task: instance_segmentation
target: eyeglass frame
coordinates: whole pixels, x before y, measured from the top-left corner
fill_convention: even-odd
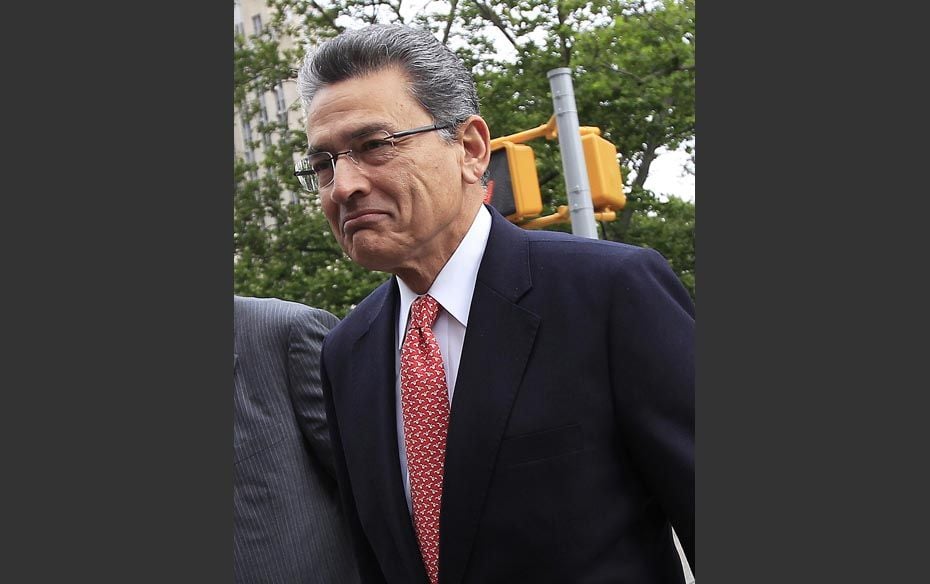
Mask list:
[[[340,156],[347,156],[357,166],[361,163],[352,156],[353,152],[352,148],[343,151],[339,151],[335,153],[324,151],[314,152],[299,160],[295,165],[295,172],[293,173],[296,177],[317,175],[316,172],[309,168],[301,169],[300,167],[303,163],[308,162],[310,156],[320,154],[328,154],[330,157],[329,161],[335,171],[336,162]],[[383,131],[387,134],[383,140],[391,142],[392,147],[396,146],[394,141],[398,139],[427,132],[454,128],[456,123],[441,124],[433,124],[396,132]],[[335,183],[335,173],[334,171],[332,180],[325,185],[320,185],[317,189],[313,190],[306,186],[302,180],[300,182],[303,190],[312,194],[319,194],[324,188],[328,188]],[[370,133],[378,132],[376,130]]]

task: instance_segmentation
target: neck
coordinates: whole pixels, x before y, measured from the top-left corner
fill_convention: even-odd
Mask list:
[[[433,250],[427,252],[412,265],[399,267],[392,272],[405,283],[408,287],[419,295],[425,294],[430,288],[448,261],[458,248],[473,223],[482,204],[479,200],[477,205],[471,206],[471,210],[461,213],[462,220],[455,225],[450,227],[445,233],[441,243]]]

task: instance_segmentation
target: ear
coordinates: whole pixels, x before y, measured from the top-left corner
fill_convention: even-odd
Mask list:
[[[490,135],[487,123],[479,116],[473,115],[466,120],[462,127],[462,142],[464,150],[464,157],[462,167],[462,178],[465,183],[470,184],[478,183],[489,165],[490,153]]]

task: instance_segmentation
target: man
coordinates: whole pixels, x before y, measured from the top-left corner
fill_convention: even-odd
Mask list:
[[[234,302],[234,458],[235,579],[241,583],[357,583],[358,576],[344,519],[338,512],[338,499],[319,373],[320,349],[324,335],[339,321],[332,314],[296,303],[273,299],[235,297]]]
[[[672,533],[674,527],[693,567],[693,523],[693,303],[659,253],[631,246],[515,227],[484,203],[483,176],[489,162],[490,131],[479,113],[474,81],[460,61],[428,33],[397,26],[375,26],[339,35],[308,56],[299,73],[298,87],[305,110],[309,151],[295,173],[318,198],[337,240],[352,260],[365,267],[395,275],[358,305],[328,336],[323,348],[322,373],[338,478],[364,583],[680,583],[684,577]]]

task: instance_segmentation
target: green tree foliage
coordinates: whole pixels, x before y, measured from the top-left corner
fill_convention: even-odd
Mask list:
[[[652,2],[507,0],[496,2],[468,2],[462,9],[471,35],[487,37],[488,31],[496,28],[511,44],[517,55],[512,63],[483,56],[488,42],[486,38],[465,52],[476,65],[484,114],[495,136],[510,134],[545,123],[553,112],[547,71],[560,67],[571,68],[580,125],[600,127],[603,137],[617,146],[628,200],[617,221],[602,225],[603,238],[654,247],[664,254],[683,249],[682,245],[668,245],[639,238],[638,220],[682,222],[685,215],[664,216],[671,206],[658,205],[655,194],[643,188],[653,161],[662,149],[674,150],[695,136],[694,89],[695,18],[693,0]],[[557,142],[534,143],[545,215],[567,203]],[[667,258],[694,294],[693,243],[689,253]],[[693,242],[693,204],[681,202],[690,208],[690,238]],[[673,231],[684,233],[689,227]]]
[[[303,51],[299,46],[284,49],[277,40],[290,31],[282,19],[275,19],[260,36],[235,39],[234,99],[236,111],[253,126],[251,147],[260,155],[252,163],[237,157],[235,166],[234,227],[234,290],[237,294],[288,299],[326,309],[342,317],[378,284],[386,279],[387,274],[367,271],[347,260],[332,235],[329,226],[316,201],[305,197],[288,201],[285,192],[300,194],[301,190],[293,174],[293,154],[306,150],[306,139],[302,130],[263,117],[259,99],[267,99],[265,93],[293,77]],[[327,30],[321,24],[313,30]]]
[[[388,275],[359,268],[340,251],[318,206],[312,199],[289,203],[282,201],[283,192],[300,192],[292,172],[292,156],[306,148],[303,130],[264,120],[256,96],[294,78],[304,47],[280,45],[278,38],[295,38],[314,44],[333,36],[346,27],[376,22],[398,22],[428,28],[457,52],[475,72],[483,113],[496,137],[545,124],[553,112],[546,71],[558,67],[571,67],[580,125],[601,127],[603,137],[617,145],[628,202],[616,221],[602,224],[603,237],[658,249],[694,295],[694,205],[673,197],[666,201],[644,188],[651,164],[662,149],[674,149],[694,138],[694,0],[630,1],[531,0],[430,2],[413,17],[405,19],[402,0],[350,0],[337,3],[320,0],[267,0],[278,15],[258,37],[235,38],[235,110],[254,125],[253,146],[261,154],[255,162],[236,160],[234,230],[235,291],[240,294],[287,298],[329,310],[342,317]],[[546,214],[566,202],[557,142],[533,141]],[[493,33],[510,45],[516,57],[506,59],[497,54]],[[264,135],[281,137],[276,145]]]
[[[627,243],[655,249],[668,259],[671,266],[688,290],[693,298],[695,293],[695,270],[694,234],[695,208],[693,204],[676,197],[669,197],[667,201],[661,201],[645,190],[639,199],[637,212],[625,239]]]

